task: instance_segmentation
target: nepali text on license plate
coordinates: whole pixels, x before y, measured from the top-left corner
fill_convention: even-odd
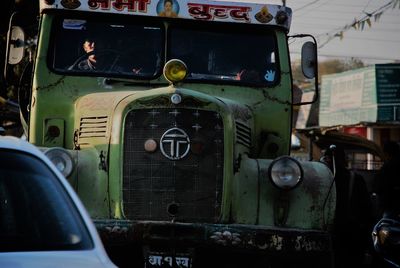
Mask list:
[[[146,267],[146,268],[161,267],[167,267],[190,268],[191,266],[191,258],[187,256],[171,256],[160,254],[150,254],[147,256]]]

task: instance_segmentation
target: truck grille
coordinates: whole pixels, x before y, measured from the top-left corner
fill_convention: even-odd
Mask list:
[[[174,219],[181,222],[217,222],[220,214],[222,195],[223,167],[223,124],[222,119],[218,113],[210,111],[187,109],[169,109],[151,109],[133,110],[128,113],[125,123],[124,144],[123,193],[123,204],[125,216],[129,219],[136,220],[170,220]],[[154,152],[146,151],[144,145],[147,140],[155,140],[158,146]],[[188,149],[186,140],[181,138],[185,132],[190,140],[190,148],[185,156],[184,154]],[[172,141],[174,138],[181,139],[180,146]],[[160,140],[164,134],[163,142]],[[183,159],[177,159],[183,155]],[[164,154],[160,148],[163,147]]]

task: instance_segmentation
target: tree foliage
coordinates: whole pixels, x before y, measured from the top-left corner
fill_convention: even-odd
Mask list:
[[[366,66],[363,61],[356,58],[352,58],[347,60],[333,59],[332,60],[320,61],[318,65],[319,81],[321,81],[321,76],[329,74],[340,73],[346,71],[361,68]],[[303,83],[305,78],[303,76],[300,64],[293,63],[292,67],[293,75],[293,79],[299,83]]]
[[[320,76],[328,74],[338,73],[350,70],[361,68],[365,66],[363,62],[361,60],[354,58],[349,59],[351,60],[340,60],[336,59],[322,62],[319,65],[319,72]]]

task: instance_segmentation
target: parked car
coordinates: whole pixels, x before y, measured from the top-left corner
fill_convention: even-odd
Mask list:
[[[25,141],[14,137],[0,137],[0,267],[21,267],[25,268],[36,267],[115,267],[107,255],[95,228],[81,202],[67,181],[51,162],[39,149]]]
[[[383,164],[384,158],[384,154],[382,148],[374,142],[363,137],[332,130],[311,129],[309,130],[303,129],[305,130],[298,130],[296,134],[301,146],[292,147],[292,156],[299,158],[305,158],[317,160],[323,156],[324,150],[328,149],[332,144],[341,147],[345,152],[347,168],[352,170],[363,176],[371,195],[374,195],[376,191],[376,184],[374,181],[378,172]]]
[[[337,219],[335,227],[337,231],[336,254],[339,266],[346,264],[346,267],[381,267],[382,257],[394,257],[394,249],[399,249],[394,246],[399,233],[398,226],[389,229],[388,225],[376,225],[374,233],[374,246],[379,254],[374,253],[372,249],[371,231],[375,223],[382,217],[383,209],[378,189],[378,174],[385,158],[382,148],[376,143],[361,136],[350,134],[335,130],[311,129],[297,130],[296,136],[300,141],[292,147],[292,156],[297,157],[305,157],[327,163],[333,170],[332,154],[338,160],[339,174],[335,179],[335,186],[337,193]],[[390,239],[383,243],[386,234],[387,234],[390,229]],[[348,173],[344,172],[343,166],[347,169]]]

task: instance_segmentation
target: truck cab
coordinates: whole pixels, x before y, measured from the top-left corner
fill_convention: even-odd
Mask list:
[[[137,263],[143,267],[201,267],[214,264],[223,267],[257,267],[268,264],[272,267],[299,265],[321,267],[332,266],[332,248],[330,235],[335,209],[335,190],[332,174],[326,166],[317,162],[299,161],[289,156],[294,101],[288,41],[292,10],[285,6],[240,2],[157,0],[40,0],[40,21],[37,49],[32,60],[32,77],[30,81],[28,108],[25,112],[26,132],[29,141],[43,148],[67,178],[87,208],[107,248],[126,243],[135,249],[119,265]],[[316,77],[316,42],[306,42],[304,48],[303,72],[310,78]],[[17,33],[10,36],[9,55],[19,54],[15,39],[21,38]],[[8,57],[7,65],[16,64]],[[209,258],[210,254],[215,257],[212,263]],[[10,32],[18,28],[11,25]]]

